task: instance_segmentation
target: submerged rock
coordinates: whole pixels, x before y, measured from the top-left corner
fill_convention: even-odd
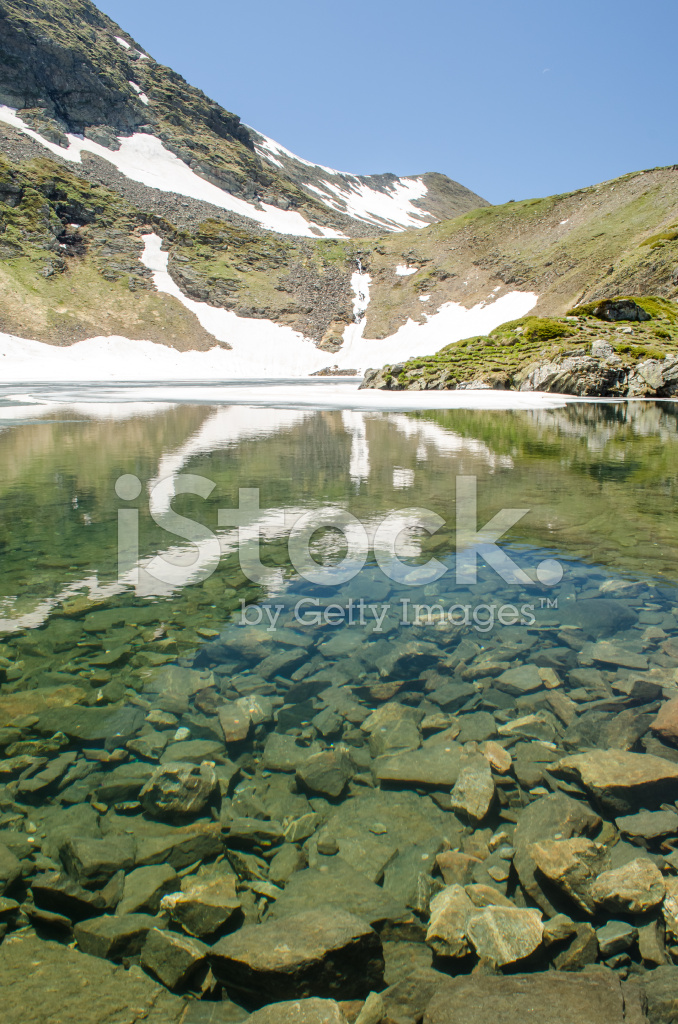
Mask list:
[[[163,818],[194,816],[202,811],[217,788],[217,780],[214,766],[208,762],[204,762],[199,766],[182,763],[168,763],[157,769],[141,791],[140,800],[145,809],[152,815]]]
[[[451,793],[451,806],[454,811],[458,812],[475,822],[481,822],[487,815],[494,799],[495,789],[489,762],[483,754],[476,752],[465,752],[461,757],[459,764],[459,774]]]
[[[625,814],[643,808],[653,808],[666,801],[678,797],[678,765],[656,756],[617,750],[592,750],[561,759],[553,768],[554,775],[578,780],[602,807],[617,814]]]
[[[148,933],[141,951],[140,965],[150,971],[165,985],[173,991],[184,989],[200,969],[206,965],[209,947],[193,938],[153,927]]]
[[[244,927],[232,935],[222,939],[211,948],[210,959],[214,973],[230,992],[239,992],[248,1003],[260,1005],[268,999],[306,998],[310,996],[330,997],[340,992],[343,998],[365,997],[370,990],[381,987],[384,963],[379,937],[362,919],[335,908],[322,907],[278,921]]]
[[[47,1021],[65,1021],[81,1024],[100,1024],[105,1020],[118,1024],[133,1024],[141,1020],[150,1024],[182,1024],[186,1008],[186,1001],[172,995],[161,985],[136,968],[127,971],[106,961],[55,942],[42,940],[27,932],[19,932],[4,939],[0,959],[0,987],[2,991],[2,1016],[4,1024],[43,1024]]]
[[[639,993],[631,988],[623,988],[617,976],[612,971],[602,970],[581,974],[565,974],[558,972],[519,974],[506,977],[490,977],[476,976],[455,978],[440,986],[424,1013],[424,1024],[448,1024],[452,1021],[461,1021],[465,1024],[486,1024],[489,1020],[497,1024],[620,1024],[625,1021],[642,1024],[644,1017]]]
[[[314,998],[308,998],[274,1003],[255,1012],[247,1018],[248,1024],[347,1024],[347,1019],[342,1012],[338,1004],[334,1000]]]
[[[541,944],[543,936],[543,927],[540,913],[534,910],[509,907],[492,906],[470,916],[468,920],[467,929],[468,936],[479,957],[490,961],[500,967],[515,963],[531,955]]]

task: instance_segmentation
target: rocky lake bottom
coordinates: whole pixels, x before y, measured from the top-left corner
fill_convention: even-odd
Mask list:
[[[371,413],[168,404],[96,412],[73,407],[5,419],[0,436],[0,925],[0,978],[5,1022],[52,1024],[149,1021],[189,1024],[430,1024],[531,1021],[547,1024],[670,1023],[678,1017],[678,412],[672,402],[573,404],[560,409],[508,412]],[[349,514],[365,525],[371,547],[361,571],[327,585],[304,577],[290,561],[286,523],[320,507]],[[497,544],[521,571],[509,582],[497,573],[489,539],[478,550],[478,579],[456,573],[454,525],[461,480],[476,480],[478,528],[505,507],[525,513]],[[240,488],[258,488],[263,576],[253,583],[242,570],[232,529],[222,528],[218,508],[237,508]],[[170,505],[217,536],[222,558],[201,575],[168,531]],[[339,534],[319,528],[310,543],[316,563],[338,570],[346,548]],[[135,512],[135,540],[119,553],[120,510]],[[213,483],[206,497],[180,488],[185,473]],[[433,534],[415,527],[422,508],[441,519]],[[159,583],[152,572],[158,556],[175,565]],[[139,494],[114,489],[123,476],[141,481]],[[438,559],[439,579],[421,580],[431,558]]]

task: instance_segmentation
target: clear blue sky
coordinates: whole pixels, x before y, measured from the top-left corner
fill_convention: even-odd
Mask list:
[[[442,171],[495,203],[567,191],[643,168],[678,163],[676,72],[677,0],[569,0],[557,4],[544,0],[429,0],[425,3],[387,0],[254,0],[238,4],[214,0],[100,0],[98,5],[151,53],[251,125],[309,160],[357,173]]]

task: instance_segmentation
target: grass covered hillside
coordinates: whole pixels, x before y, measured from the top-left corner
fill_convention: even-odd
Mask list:
[[[678,354],[678,306],[670,300],[645,296],[641,297],[621,297],[614,301],[636,305],[648,319],[607,321],[601,318],[603,304],[595,302],[578,307],[561,317],[528,316],[502,325],[487,335],[469,338],[447,346],[434,355],[384,367],[382,371],[369,371],[364,386],[393,390],[453,389],[479,386],[501,389],[551,389],[534,371],[574,366],[581,373],[596,361],[614,372],[615,383],[609,389],[612,394],[628,394],[628,378],[640,364],[664,361]],[[584,391],[571,391],[565,393],[588,393]]]
[[[658,295],[665,298],[678,297],[678,166],[639,172],[571,193],[477,210],[417,232],[411,231],[381,239],[372,246],[366,263],[373,278],[365,337],[382,338],[391,335],[408,317],[421,323],[445,302],[454,301],[467,306],[490,301],[512,290],[533,291],[538,297],[535,315],[560,316],[576,305],[612,295]],[[395,267],[403,263],[417,271],[407,276],[396,276]]]

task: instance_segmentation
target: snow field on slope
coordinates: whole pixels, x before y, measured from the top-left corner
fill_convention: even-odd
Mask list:
[[[208,203],[214,206],[253,220],[266,229],[282,234],[311,237],[347,237],[340,232],[307,222],[299,212],[281,210],[263,202],[261,210],[221,189],[197,175],[185,163],[164,147],[163,143],[155,136],[137,133],[129,137],[120,136],[120,150],[114,151],[88,139],[68,133],[68,149],[51,142],[33,130],[18,116],[13,108],[0,105],[0,121],[18,129],[55,155],[73,163],[82,163],[82,152],[89,152],[111,163],[129,179],[164,192],[171,192]]]

